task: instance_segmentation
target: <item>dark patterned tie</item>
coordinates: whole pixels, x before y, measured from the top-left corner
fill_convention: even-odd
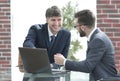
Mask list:
[[[54,43],[55,37],[53,34],[51,37],[51,45]]]

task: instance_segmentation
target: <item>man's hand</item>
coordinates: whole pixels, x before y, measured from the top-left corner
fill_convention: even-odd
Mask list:
[[[62,54],[58,53],[54,55],[54,59],[56,64],[63,65],[64,65],[64,62],[65,58]]]

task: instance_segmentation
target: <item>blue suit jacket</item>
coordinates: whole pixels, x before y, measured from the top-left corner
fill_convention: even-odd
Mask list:
[[[71,36],[70,32],[63,29],[60,30],[57,35],[54,42],[53,46],[52,47],[49,40],[48,29],[48,24],[46,23],[47,24],[38,25],[34,25],[30,27],[28,34],[23,44],[23,47],[30,47],[35,48],[33,47],[38,48],[47,48],[48,53],[49,57],[50,63],[53,63],[54,61],[54,54],[59,53],[63,54],[67,59],[67,57],[70,44],[70,40]]]
[[[80,71],[81,72],[90,73],[90,81],[96,81],[102,78],[108,77],[112,77],[117,76],[117,72],[115,68],[114,57],[114,48],[111,41],[106,34],[101,31],[102,30],[96,29],[94,33],[92,35],[88,44],[87,55],[86,54],[86,59],[82,61],[76,62],[68,60],[67,60],[65,64],[65,68],[68,70]]]

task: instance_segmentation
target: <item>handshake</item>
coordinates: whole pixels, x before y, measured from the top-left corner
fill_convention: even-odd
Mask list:
[[[58,53],[54,55],[54,59],[56,64],[63,65],[64,65],[65,60],[67,60],[65,58],[62,54]]]

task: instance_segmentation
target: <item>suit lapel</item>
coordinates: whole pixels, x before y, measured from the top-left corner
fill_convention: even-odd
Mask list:
[[[89,42],[87,42],[88,46],[87,51],[87,55],[89,51],[89,44],[93,38],[95,34],[96,34],[100,31],[98,27],[93,33],[91,37]]]
[[[49,48],[53,50],[56,49],[56,48],[58,44],[59,43],[61,42],[59,42],[62,36],[62,31],[60,30],[57,35],[55,39],[54,44]],[[51,50],[51,52],[52,52],[52,51]]]
[[[43,34],[45,38],[45,42],[48,49],[49,51],[50,48],[50,44],[48,32],[47,26],[49,25],[45,24]]]

